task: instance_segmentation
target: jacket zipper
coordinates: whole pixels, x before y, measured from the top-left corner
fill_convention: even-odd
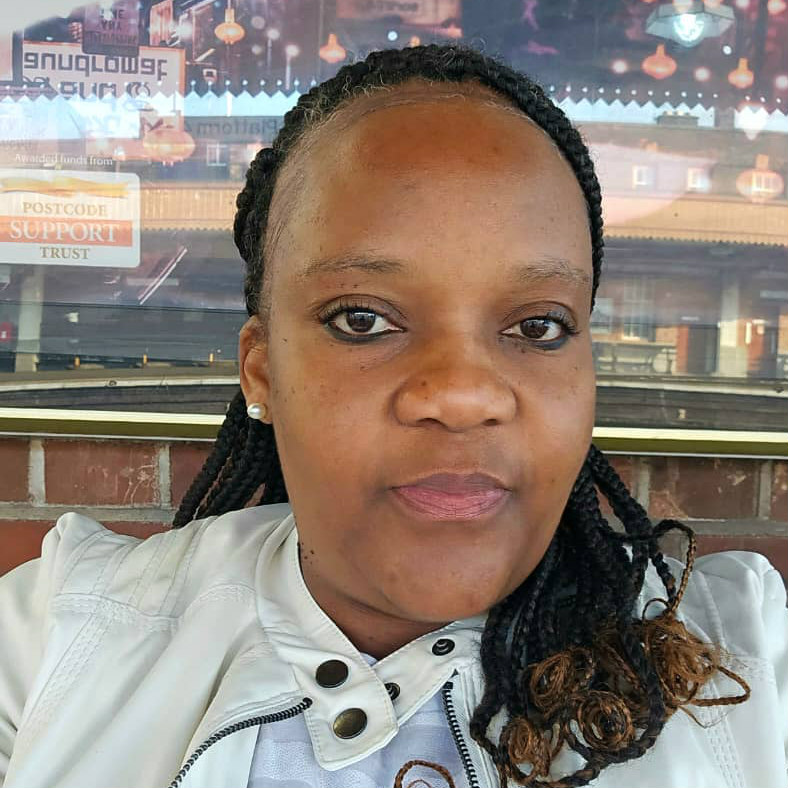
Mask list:
[[[469,788],[480,788],[475,768],[471,759],[469,750],[463,738],[461,729],[456,714],[451,694],[453,687],[453,681],[449,680],[442,686],[442,692],[444,708],[454,741],[462,762],[467,779]]]
[[[302,713],[313,704],[311,699],[307,698],[295,706],[283,711],[251,718],[242,721],[228,726],[213,734],[196,749],[184,764],[168,788],[179,788],[180,784],[188,771],[202,754],[211,746],[223,738],[231,734],[250,727],[280,721],[297,716]]]

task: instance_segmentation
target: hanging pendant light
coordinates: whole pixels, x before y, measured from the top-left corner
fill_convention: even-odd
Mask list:
[[[231,45],[243,39],[245,35],[245,31],[243,27],[235,21],[235,10],[228,5],[225,11],[225,20],[216,27],[214,32],[217,37],[227,45]]]
[[[738,64],[737,68],[731,71],[728,76],[728,81],[734,86],[740,89],[745,89],[751,86],[754,80],[754,74],[748,67],[748,62],[747,58],[740,58]]]
[[[642,63],[642,68],[645,73],[656,79],[664,79],[671,76],[677,70],[677,64],[675,60],[665,53],[665,44],[659,44],[655,53],[645,58]]]
[[[142,145],[144,150],[150,158],[161,163],[171,165],[189,158],[194,151],[196,146],[193,138],[186,130],[180,129],[175,125],[165,124],[149,131],[143,138]],[[176,125],[181,118],[176,116]]]
[[[694,47],[706,38],[718,37],[734,23],[734,13],[732,9],[719,3],[715,4],[705,3],[701,0],[673,0],[673,2],[660,5],[650,13],[645,25],[646,33],[677,42],[686,47]]]
[[[334,33],[330,33],[326,44],[320,47],[319,52],[320,58],[329,63],[335,64],[345,59],[347,55],[346,49],[339,43],[337,37]]]

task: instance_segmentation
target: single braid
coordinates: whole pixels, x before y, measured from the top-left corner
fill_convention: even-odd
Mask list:
[[[485,691],[470,720],[471,735],[494,761],[502,788],[511,780],[531,787],[560,788],[587,785],[608,765],[639,757],[652,746],[670,714],[689,703],[739,703],[749,696],[747,685],[720,663],[714,648],[689,634],[675,616],[694,556],[694,536],[683,524],[666,520],[654,526],[600,451],[592,444],[545,557],[519,588],[489,610],[479,650]],[[604,248],[601,192],[589,151],[577,129],[534,81],[495,59],[458,44],[425,46],[373,52],[363,61],[343,66],[334,77],[310,89],[288,112],[272,146],[259,151],[249,167],[244,188],[237,197],[233,236],[246,267],[244,293],[247,312],[268,330],[270,286],[266,286],[268,216],[279,172],[301,141],[357,97],[412,80],[447,83],[471,82],[487,87],[536,123],[554,142],[573,171],[585,198],[593,264],[592,309],[601,274]],[[210,457],[187,492],[175,516],[173,527],[246,506],[262,486],[260,505],[289,501],[272,426],[247,421],[244,395],[239,391],[232,401]],[[690,540],[686,570],[678,587],[659,547],[659,538],[673,529],[683,530]],[[650,562],[666,588],[666,609],[652,620],[636,607]],[[730,698],[697,700],[697,691],[717,669],[739,681],[744,694]],[[551,778],[551,760],[566,745],[586,760],[573,774]],[[601,513],[597,491],[604,494],[625,532],[613,530]],[[500,711],[507,717],[497,744],[488,737],[489,724]],[[399,771],[400,780],[413,760]]]
[[[230,404],[224,421],[216,439],[212,453],[207,459],[201,471],[191,484],[183,498],[173,520],[173,527],[181,527],[188,523],[224,466],[236,442],[237,436],[246,421],[246,405],[240,389],[233,398]]]

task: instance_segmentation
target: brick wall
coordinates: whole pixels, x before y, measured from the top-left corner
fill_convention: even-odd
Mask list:
[[[74,510],[87,514],[113,530],[143,538],[168,527],[176,507],[210,449],[211,441],[186,442],[44,438],[0,438],[0,574],[39,554],[42,537],[61,513]],[[616,455],[611,458],[628,487],[654,518],[673,517],[689,523],[697,531],[700,554],[728,549],[743,549],[763,552],[788,579],[788,460],[635,456]],[[667,544],[668,552],[680,552],[679,540]]]

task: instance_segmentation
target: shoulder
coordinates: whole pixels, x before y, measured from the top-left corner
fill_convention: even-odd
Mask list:
[[[728,551],[699,557],[695,562],[685,594],[680,607],[683,616],[700,628],[708,639],[719,644],[731,654],[767,657],[777,649],[784,651],[788,646],[788,611],[786,607],[786,589],[782,577],[766,557],[758,553],[743,551]],[[684,566],[676,561],[670,561],[677,580]]]
[[[181,528],[168,530],[143,539],[116,533],[91,518],[73,512],[63,515],[44,537],[40,571],[50,574],[50,586],[54,594],[87,594],[111,599],[140,608],[143,612],[178,616],[195,597],[217,586],[253,586],[257,556],[267,540],[293,527],[289,503],[249,508],[194,521]]]

